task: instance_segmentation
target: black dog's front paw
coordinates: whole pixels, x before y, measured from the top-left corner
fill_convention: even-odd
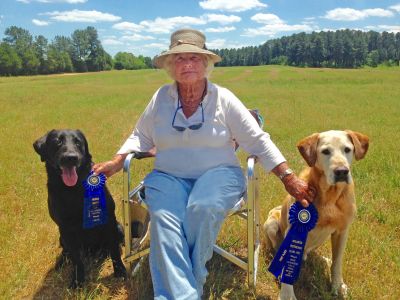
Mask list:
[[[127,278],[127,272],[125,267],[122,263],[115,263],[114,266],[114,276],[120,278]]]
[[[69,286],[70,289],[74,289],[82,287],[85,280],[84,271],[84,270],[83,266],[79,267],[75,266],[74,269],[71,282]]]
[[[70,289],[77,289],[82,287],[83,285],[83,281],[78,281],[74,276],[70,283],[69,288]]]

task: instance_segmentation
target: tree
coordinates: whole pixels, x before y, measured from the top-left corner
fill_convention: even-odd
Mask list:
[[[66,37],[62,36],[56,36],[49,47],[48,59],[49,63],[49,69],[56,73],[65,72],[72,72],[74,69],[73,65],[72,60],[73,47],[71,38]]]
[[[269,64],[271,59],[270,48],[268,44],[269,43],[264,43],[260,48],[261,62],[259,63],[264,64]]]
[[[354,67],[355,63],[354,64],[355,58],[354,53],[353,42],[351,38],[347,35],[344,36],[343,47],[343,67],[351,68]]]
[[[368,52],[368,45],[366,39],[366,35],[361,31],[356,31],[355,30],[353,39],[354,41],[353,45],[354,49],[354,66],[356,67],[360,67],[366,63],[366,60]]]
[[[378,50],[373,50],[367,55],[366,62],[367,65],[373,67],[377,67],[379,62],[379,55]]]
[[[17,75],[20,73],[22,66],[22,62],[15,49],[5,42],[1,43],[0,44],[0,75]]]
[[[337,31],[333,42],[333,51],[332,55],[335,67],[339,67],[343,66],[343,59],[344,49],[343,42],[339,33]]]
[[[37,74],[40,63],[39,59],[37,57],[33,47],[33,40],[31,34],[26,30],[22,28],[15,26],[11,26],[5,30],[5,35],[4,42],[8,43],[17,53],[21,60],[22,64],[21,73],[24,74]]]
[[[147,68],[145,61],[145,59],[143,56],[135,57],[132,53],[124,52],[119,52],[115,55],[114,60],[114,68],[118,70],[127,69],[125,70],[130,70],[143,69]]]
[[[48,41],[44,36],[40,35],[35,38],[34,47],[34,49],[36,56],[38,59],[40,64],[39,67],[39,73],[43,74],[49,72],[48,67]]]
[[[400,66],[400,32],[397,32],[395,36],[395,46],[396,50],[395,55],[395,60],[397,61],[397,65]]]
[[[314,67],[320,67],[322,64],[324,60],[324,51],[323,42],[321,36],[318,35],[314,33],[311,39],[311,56],[312,60],[311,65]]]

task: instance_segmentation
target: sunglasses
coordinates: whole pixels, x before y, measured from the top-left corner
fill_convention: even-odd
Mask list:
[[[197,130],[201,128],[204,122],[204,112],[202,102],[198,105],[200,105],[202,113],[202,122],[200,123],[191,125],[187,127],[178,126],[174,125],[177,113],[180,110],[178,109],[182,109],[182,106],[179,106],[179,103],[175,112],[172,123],[172,127],[176,130],[182,132],[186,130],[187,128],[191,130]]]

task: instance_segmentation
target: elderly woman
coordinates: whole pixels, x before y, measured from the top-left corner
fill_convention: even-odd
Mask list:
[[[93,168],[96,173],[104,172],[106,176],[110,176],[120,170],[128,153],[133,151],[146,152],[156,148],[154,169],[145,179],[146,202],[150,211],[151,223],[150,266],[155,299],[200,299],[207,274],[206,263],[211,257],[218,232],[227,212],[233,207],[245,190],[245,179],[236,156],[233,141],[237,141],[243,149],[259,158],[266,171],[271,171],[280,178],[288,192],[305,206],[313,199],[313,191],[290,170],[282,154],[271,140],[269,135],[261,130],[256,121],[246,108],[234,94],[227,89],[211,83],[207,78],[215,63],[221,60],[219,56],[207,50],[205,46],[205,37],[201,32],[191,29],[182,29],[173,33],[169,50],[156,57],[155,65],[160,68],[164,68],[173,79],[175,83],[162,86],[154,95],[138,121],[134,130],[113,159],[107,162],[96,164]]]

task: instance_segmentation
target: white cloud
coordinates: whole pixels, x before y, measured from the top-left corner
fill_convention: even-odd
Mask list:
[[[32,23],[38,26],[45,26],[49,25],[49,22],[36,19],[32,19]]]
[[[393,25],[395,26],[389,25],[378,25],[376,26],[368,26],[364,27],[368,30],[381,31],[386,31],[390,33],[396,33],[400,32],[400,25]]]
[[[337,8],[326,12],[324,18],[331,20],[340,21],[355,21],[364,19],[370,17],[391,17],[395,14],[391,11],[379,8],[371,9],[360,10],[356,10],[351,8]]]
[[[203,9],[212,10],[217,10],[235,12],[240,12],[256,8],[266,8],[267,6],[266,4],[262,3],[258,0],[203,0],[205,1],[200,1],[199,4]]]
[[[389,9],[391,9],[397,11],[399,14],[400,12],[400,3],[389,7]]]
[[[310,26],[306,24],[289,25],[284,23],[279,23],[275,24],[271,24],[258,28],[251,28],[245,29],[245,34],[244,32],[243,36],[258,36],[260,35],[273,37],[277,34],[281,32],[298,32],[303,31],[308,32],[313,30],[314,29]]]
[[[207,28],[204,30],[205,32],[218,33],[228,32],[236,30],[237,29],[233,26],[229,26],[229,27],[210,28]]]
[[[376,9],[366,9],[361,12],[364,12],[367,16],[368,17],[390,17],[394,16],[393,12],[391,11],[379,8],[374,8]]]
[[[277,34],[281,32],[285,32],[312,31],[313,29],[311,25],[306,23],[300,24],[290,25],[281,19],[277,15],[271,14],[265,14],[259,13],[251,17],[251,20],[261,24],[265,24],[264,26],[257,28],[248,28],[244,30],[243,36],[261,36],[259,35],[273,37]]]
[[[186,26],[190,27],[196,25],[203,25],[207,23],[203,18],[199,18],[184,16],[177,16],[179,17],[165,18],[161,18],[159,17],[154,20],[146,20],[142,21],[138,24],[145,27],[145,31],[157,34],[167,34],[176,28]]]
[[[113,25],[112,28],[123,31],[130,32],[148,32],[156,34],[167,34],[180,27],[191,27],[195,25],[204,25],[212,22],[219,23],[223,25],[241,21],[240,17],[232,15],[212,14],[205,14],[198,18],[194,17],[184,16],[180,16],[168,18],[163,18],[159,17],[153,20],[143,20],[138,24],[130,22],[124,22],[118,23]],[[228,31],[228,27],[225,27],[225,30]],[[229,27],[230,29],[233,27]]]
[[[135,41],[150,40],[154,40],[154,37],[150,36],[146,36],[135,33],[134,34],[122,36],[122,40],[129,41]]]
[[[17,2],[28,3],[34,2],[47,3],[63,3],[74,4],[85,3],[89,0],[16,0]]]
[[[169,45],[161,43],[149,43],[151,44],[146,44],[142,47],[149,48],[158,48],[164,50],[170,47],[169,46]]]
[[[226,40],[224,39],[215,39],[213,40],[208,42],[207,44],[207,48],[211,49],[228,48],[224,45],[226,45]]]
[[[115,46],[122,45],[124,44],[120,41],[116,39],[112,38],[107,38],[102,40],[102,44],[108,46]]]
[[[112,25],[114,26],[111,27],[118,30],[126,31],[129,31],[138,32],[143,30],[144,28],[143,26],[130,22],[123,22]]]
[[[270,24],[268,25],[275,24],[283,24],[284,22],[277,16],[273,14],[265,14],[259,13],[251,17],[251,21],[252,20],[258,23],[265,24]]]
[[[72,4],[85,3],[89,0],[36,0],[37,2],[48,3],[67,3]]]
[[[240,20],[242,19],[238,16],[232,15],[226,16],[228,15],[216,14],[207,14],[203,16],[207,21],[208,22],[217,22],[223,25],[242,21]]]
[[[220,49],[224,48],[227,49],[236,48],[240,48],[248,46],[249,45],[244,44],[228,42],[226,39],[215,39],[206,43],[208,49]]]
[[[63,22],[86,22],[90,23],[103,22],[113,22],[118,21],[122,18],[108,13],[103,13],[95,10],[89,11],[84,11],[75,9],[71,11],[65,11],[61,12],[57,11],[52,12],[44,13],[44,15],[49,15],[52,20]]]

